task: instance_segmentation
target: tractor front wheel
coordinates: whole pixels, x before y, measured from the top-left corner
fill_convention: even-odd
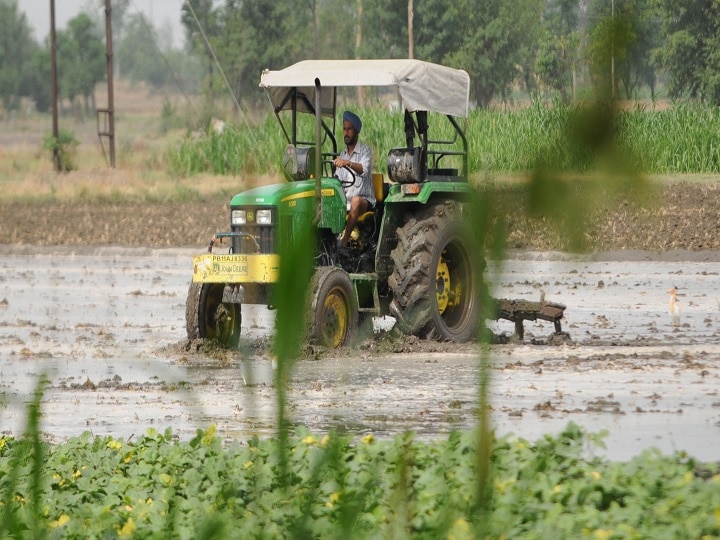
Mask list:
[[[318,344],[331,348],[336,348],[352,344],[357,334],[359,322],[359,312],[356,294],[348,273],[338,267],[327,266],[318,268],[313,277],[309,291],[307,307],[308,311],[309,333],[310,342]]]
[[[189,339],[203,338],[215,341],[221,346],[229,348],[236,348],[239,343],[242,317],[241,312],[241,304],[235,303],[226,303],[222,301],[225,284],[219,283],[191,283],[186,303],[186,324],[187,334]]]

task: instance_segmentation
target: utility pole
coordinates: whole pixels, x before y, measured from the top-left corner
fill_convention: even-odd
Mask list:
[[[408,11],[407,15],[408,25],[408,58],[413,60],[414,56],[414,48],[413,25],[413,10],[414,12],[413,4],[413,0],[408,0]]]
[[[107,77],[108,99],[108,135],[109,143],[110,165],[114,169],[116,165],[115,158],[115,138],[114,115],[114,99],[113,66],[112,28],[111,19],[111,0],[106,0],[106,40],[107,62]]]
[[[615,31],[616,27],[615,22],[615,0],[611,0],[611,66],[611,98],[614,99],[615,95],[615,70],[614,49]]]
[[[357,0],[357,23],[355,49],[355,58],[360,60],[360,51],[363,40],[363,0]],[[365,99],[365,87],[359,85],[356,90],[359,105],[364,105]]]
[[[54,0],[50,0],[50,25],[51,73],[52,131],[54,140],[53,151],[53,160],[54,168],[58,173],[61,167],[59,155],[58,140],[59,136],[58,115],[58,98],[57,75],[56,50],[55,10],[55,4]]]
[[[104,109],[96,109],[97,131],[104,154],[103,136],[108,138],[109,154],[109,164],[111,168],[115,168],[116,164],[115,159],[115,139],[114,112],[113,53],[112,45],[111,0],[105,0],[106,24],[106,55],[107,77],[108,108]]]

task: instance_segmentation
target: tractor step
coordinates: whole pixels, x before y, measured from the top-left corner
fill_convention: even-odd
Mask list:
[[[359,313],[366,313],[372,316],[380,316],[381,311],[377,285],[378,278],[377,273],[351,273],[349,276],[354,286],[358,301]]]
[[[562,332],[561,323],[566,306],[558,303],[543,301],[537,302],[524,300],[501,299],[494,300],[495,306],[494,320],[504,319],[515,323],[515,332],[519,340],[523,340],[524,334],[524,329],[523,325],[526,320],[534,321],[538,319],[549,321],[554,323],[555,333],[558,334]]]

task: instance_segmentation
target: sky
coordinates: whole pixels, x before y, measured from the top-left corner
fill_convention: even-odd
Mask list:
[[[179,47],[183,39],[183,32],[180,20],[183,0],[131,0],[129,12],[133,13],[141,10],[157,29],[169,25],[172,30],[174,46]],[[18,0],[19,11],[24,12],[30,25],[34,30],[36,39],[41,42],[49,35],[50,25],[50,0]],[[99,14],[104,18],[104,1],[101,7],[99,0],[55,0],[55,18],[57,30],[66,29],[68,21],[90,6],[95,6]]]

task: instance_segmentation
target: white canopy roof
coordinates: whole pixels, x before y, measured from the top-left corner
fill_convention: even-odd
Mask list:
[[[314,97],[315,79],[319,80],[322,87],[396,86],[407,110],[411,112],[420,110],[436,112],[467,118],[469,97],[469,75],[464,71],[418,60],[404,59],[388,59],[383,60],[305,60],[278,71],[264,70],[261,76],[260,86],[266,89],[274,107],[288,108],[289,104],[282,105],[290,89],[295,87],[313,103]],[[332,96],[333,102],[330,114],[334,114],[334,91],[330,96],[323,94],[323,111],[327,110],[327,98]]]

